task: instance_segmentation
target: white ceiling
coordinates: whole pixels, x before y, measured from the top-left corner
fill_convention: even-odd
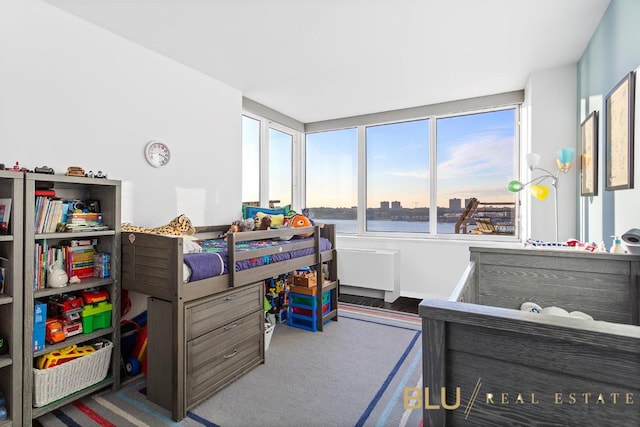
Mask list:
[[[610,0],[49,0],[45,1],[141,45],[202,72],[241,91],[245,96],[305,123],[363,114],[411,107],[523,89],[531,72],[576,63],[587,45]]]

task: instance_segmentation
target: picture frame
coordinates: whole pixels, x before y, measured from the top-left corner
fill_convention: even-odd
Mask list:
[[[609,191],[633,188],[634,172],[634,121],[635,87],[635,72],[631,71],[606,95],[605,102],[605,165],[606,169],[605,182],[605,190]]]
[[[581,196],[596,196],[598,193],[598,120],[599,116],[598,111],[593,110],[582,122],[580,126],[581,131],[580,135],[581,149]]]

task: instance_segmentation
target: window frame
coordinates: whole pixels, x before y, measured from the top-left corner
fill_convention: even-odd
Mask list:
[[[411,117],[401,117],[403,119],[378,121],[361,121],[358,125],[352,126],[346,125],[334,128],[328,127],[306,132],[303,147],[306,146],[306,134],[352,128],[357,128],[358,162],[357,182],[358,198],[356,225],[356,234],[348,233],[347,236],[358,236],[423,240],[426,239],[515,242],[520,240],[524,225],[521,213],[522,198],[520,193],[514,194],[514,219],[515,227],[513,235],[478,235],[449,233],[445,234],[437,234],[437,183],[438,179],[437,160],[437,121],[440,119],[514,109],[514,146],[513,167],[514,175],[512,179],[520,179],[521,122],[522,102],[511,102],[503,105],[481,108],[474,108],[440,114],[436,113]],[[366,230],[367,175],[366,148],[366,128],[370,127],[414,121],[419,120],[429,120],[429,165],[430,169],[429,186],[430,195],[429,216],[429,233],[379,232]],[[304,170],[306,163],[306,158],[300,164]],[[302,189],[302,194],[306,193],[305,185]],[[306,178],[306,171],[301,176]]]

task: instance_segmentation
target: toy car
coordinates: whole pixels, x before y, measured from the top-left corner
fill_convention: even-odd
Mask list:
[[[85,172],[83,168],[75,166],[69,166],[67,169],[66,175],[69,176],[85,177]]]
[[[65,333],[64,333],[62,324],[56,319],[48,319],[46,322],[46,333],[45,340],[51,344],[54,344],[63,341],[66,337]]]
[[[54,174],[54,170],[51,168],[47,166],[44,166],[40,167],[35,167],[34,170],[35,173]]]

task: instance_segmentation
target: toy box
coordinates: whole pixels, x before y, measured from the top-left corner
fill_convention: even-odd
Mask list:
[[[45,337],[47,314],[47,304],[42,302],[36,301],[34,305],[34,319],[33,342],[33,352],[38,351],[44,349],[45,345]]]
[[[88,334],[97,329],[107,328],[111,326],[112,308],[112,304],[105,301],[94,304],[89,304],[84,306],[81,314],[82,316],[83,333]]]
[[[294,286],[306,287],[309,288],[317,286],[317,272],[314,270],[309,270],[307,271],[295,271],[293,278],[294,278],[293,282]]]
[[[110,278],[110,258],[111,258],[109,253],[95,253],[94,258],[94,277],[99,278]]]

